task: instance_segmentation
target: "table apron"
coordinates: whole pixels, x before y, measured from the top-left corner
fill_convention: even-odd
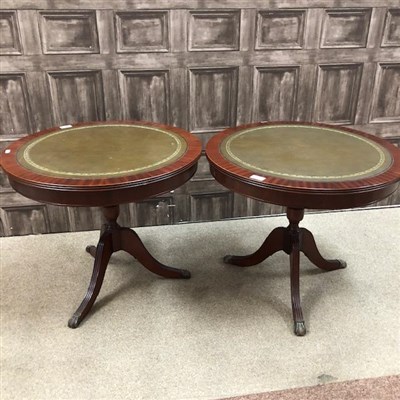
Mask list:
[[[24,196],[39,202],[67,206],[96,206],[100,207],[109,206],[133,202],[139,202],[144,200],[170,191],[180,186],[191,178],[197,170],[197,162],[189,168],[174,175],[168,176],[167,178],[141,185],[137,185],[130,187],[126,185],[119,187],[112,187],[92,188],[88,187],[84,189],[69,187],[65,187],[55,188],[54,186],[36,185],[29,183],[22,182],[9,176],[9,181],[14,190]]]
[[[323,209],[342,209],[363,206],[383,199],[391,195],[399,186],[400,182],[395,182],[382,186],[373,187],[366,190],[353,191],[331,192],[325,192],[309,189],[305,192],[298,191],[287,189],[282,189],[258,185],[238,179],[220,171],[212,166],[210,166],[210,170],[215,179],[221,184],[232,191],[260,201],[279,205],[292,208]]]

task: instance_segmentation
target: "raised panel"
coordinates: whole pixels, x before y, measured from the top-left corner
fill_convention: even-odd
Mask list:
[[[14,190],[12,190],[10,185],[6,174],[2,168],[0,168],[0,197],[2,192],[11,192]],[[12,144],[13,140],[4,140],[3,137],[1,141],[0,139],[0,152],[1,152],[7,147]],[[0,198],[0,205],[3,204],[3,199]]]
[[[15,11],[2,11],[0,14],[0,54],[22,54],[21,46],[20,33],[18,24],[17,19],[17,15]]]
[[[156,122],[165,123],[169,123],[169,96],[168,71],[120,71],[120,80],[123,108],[123,114],[125,119],[142,120],[146,120]]]
[[[314,107],[314,120],[320,122],[325,122],[337,124],[349,124],[354,123],[355,112],[359,93],[362,65],[358,64],[350,64],[348,65],[320,65],[318,73],[317,92]]]
[[[51,219],[49,224],[52,232],[56,232],[62,219],[65,218],[64,231],[68,228],[72,231],[76,231],[99,230],[103,225],[106,222],[100,207],[70,207],[51,206],[47,205],[49,216],[51,218],[53,217],[56,221],[52,221]],[[118,222],[121,226],[125,226],[129,227],[133,225],[130,210],[133,204],[122,204],[119,206],[120,212],[118,218]],[[89,243],[85,243],[84,245],[91,244]],[[58,214],[56,209],[59,209]],[[49,208],[54,207],[54,209]]]
[[[200,51],[205,50],[209,51],[228,50],[239,50],[240,24],[240,11],[194,11],[190,12],[188,32],[189,32],[188,44],[190,51]]]
[[[190,77],[190,129],[195,132],[206,132],[225,128],[234,125],[236,118],[237,96],[237,78],[238,74],[237,68],[208,68],[204,69],[192,69],[189,71]]]
[[[128,52],[159,52],[168,51],[169,47],[169,38],[168,11],[154,11],[148,12],[138,11],[136,12],[117,12],[115,16],[116,25],[117,45],[117,52],[121,53]]]
[[[306,12],[305,10],[283,10],[277,11],[260,11],[257,16],[256,49],[288,49],[293,48],[295,49],[303,47],[305,18]]]
[[[74,71],[72,72],[49,72],[48,76],[52,101],[54,123],[58,125],[85,121],[104,120],[104,105],[101,75],[99,71]]]
[[[2,214],[4,219],[3,224],[4,231],[5,236],[22,235],[37,234],[50,232],[46,222],[47,218],[45,205],[29,205],[27,206],[3,207],[3,211]]]
[[[259,201],[236,193],[234,193],[234,217],[253,216],[267,215],[276,214],[281,214],[285,213],[285,207],[264,202]]]
[[[96,15],[94,11],[80,12],[64,12],[60,11],[54,12],[46,12],[40,12],[40,26],[43,54],[90,53],[98,53],[99,49],[97,28],[96,19]]]
[[[371,122],[396,122],[400,121],[400,64],[378,64],[374,90],[374,95],[371,113]]]
[[[382,47],[400,46],[400,9],[389,9],[386,15],[385,26],[383,35],[382,40]]]
[[[158,225],[173,224],[174,220],[174,206],[172,197],[165,198],[155,198],[147,201],[141,202],[136,204],[135,208],[134,215],[135,226],[145,226]]]
[[[47,204],[46,207],[47,223],[49,232],[53,233],[69,231],[71,230],[69,219],[68,211],[68,207],[62,207],[60,206]]]
[[[216,3],[198,2],[191,4],[180,1],[150,3],[118,0],[118,5],[111,2],[83,0],[70,7],[51,0],[41,2],[24,0],[27,7],[20,7],[7,0],[9,5],[0,12],[0,46],[1,62],[0,89],[0,147],[21,135],[52,126],[89,120],[142,119],[179,126],[194,132],[204,147],[209,139],[222,129],[238,124],[274,120],[314,120],[336,124],[344,124],[388,139],[398,145],[400,114],[399,51],[400,47],[400,9],[395,0],[387,2],[324,1],[320,2],[273,1]],[[122,205],[119,221],[124,226],[163,224],[182,221],[215,219],[276,213],[281,211],[279,207],[234,194],[229,196],[210,174],[208,163],[203,153],[194,178],[175,191],[138,205],[134,203]],[[76,208],[73,214],[67,207],[47,206],[35,223],[35,231],[51,231],[86,230],[100,227],[102,220],[100,209]],[[0,174],[0,203],[18,213],[18,207],[32,207],[33,202],[15,195],[4,173]],[[0,209],[0,233],[11,235],[5,211]],[[385,204],[399,203],[399,195],[384,200]],[[21,224],[27,224],[27,233],[31,223],[21,219]],[[22,213],[28,215],[30,211],[22,208]]]
[[[104,221],[101,209],[98,207],[68,207],[67,209],[70,225],[72,231],[85,231],[89,230],[100,229]],[[90,243],[84,243],[85,246]]]
[[[367,47],[366,46],[371,15],[371,9],[338,9],[334,10],[325,10],[321,39],[321,48],[336,48],[340,47],[345,48]]]
[[[209,181],[214,179],[211,174],[210,172],[210,168],[209,164],[205,155],[202,155],[199,160],[197,169],[192,181]]]
[[[192,194],[190,198],[190,210],[191,216],[190,220],[194,221],[219,220],[232,217],[233,205],[232,207],[233,195],[231,192],[224,192],[222,193],[210,193]]]
[[[255,101],[253,119],[255,121],[288,120],[293,120],[297,94],[299,67],[257,67],[255,70],[255,92],[254,99]]]
[[[4,191],[12,191],[11,187],[8,180],[7,176],[1,168],[0,170],[0,193]]]
[[[26,134],[31,132],[30,113],[30,109],[28,99],[25,76],[22,72],[21,74],[8,74],[0,75],[0,135]]]

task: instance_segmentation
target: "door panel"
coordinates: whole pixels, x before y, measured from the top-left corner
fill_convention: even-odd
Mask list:
[[[398,145],[400,141],[400,11],[398,0],[362,0],[356,8],[354,0],[283,0],[279,2],[268,0],[226,0],[223,5],[217,0],[184,2],[180,0],[135,1],[117,0],[111,2],[83,0],[77,2],[44,0],[2,0],[0,15],[0,148],[20,137],[52,126],[92,120],[141,119],[170,124],[187,129],[198,137],[204,146],[211,137],[227,127],[257,121],[283,120],[318,121],[353,127],[388,139]],[[204,154],[197,172],[190,182],[170,193],[142,203],[121,206],[120,222],[127,225],[153,225],[277,213],[283,208],[232,194],[212,179]],[[99,209],[73,209],[39,204],[14,193],[1,172],[0,181],[0,235],[7,235],[97,229],[102,222]],[[400,191],[379,204],[400,204]]]

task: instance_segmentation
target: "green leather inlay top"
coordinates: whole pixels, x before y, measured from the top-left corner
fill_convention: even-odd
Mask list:
[[[173,163],[177,160],[186,152],[187,146],[185,139],[176,133],[149,126],[131,125],[98,125],[64,129],[41,136],[29,142],[19,149],[17,156],[19,163],[29,170],[48,176],[82,179],[87,178],[96,179],[115,177],[152,171]]]
[[[270,125],[252,128],[237,132],[227,137],[220,145],[220,150],[224,157],[233,163],[256,174],[271,176],[287,179],[309,181],[341,181],[356,180],[376,176],[389,168],[393,161],[390,153],[383,147],[368,138],[337,129],[312,126],[296,125]]]

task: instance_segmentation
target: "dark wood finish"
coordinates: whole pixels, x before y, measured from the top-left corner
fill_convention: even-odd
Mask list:
[[[27,197],[42,202],[60,205],[77,206],[108,206],[130,202],[137,202],[171,190],[181,185],[193,176],[197,167],[197,162],[201,151],[200,142],[194,136],[179,128],[149,122],[137,121],[114,121],[105,123],[97,122],[76,124],[72,127],[111,125],[123,123],[162,128],[178,134],[185,138],[189,148],[184,155],[174,163],[152,171],[140,173],[130,176],[95,179],[73,179],[54,177],[39,174],[25,168],[17,161],[14,155],[22,146],[36,138],[59,130],[59,127],[48,129],[20,139],[4,149],[1,155],[1,166],[7,175],[11,186],[18,192]]]
[[[117,206],[103,208],[103,214],[106,220],[101,230],[101,235],[97,246],[87,246],[85,250],[95,258],[93,271],[90,283],[86,294],[81,304],[68,322],[69,328],[77,328],[81,322],[89,312],[97,297],[101,288],[108,263],[112,253],[123,250],[131,255],[150,271],[160,276],[176,279],[190,279],[190,272],[186,270],[174,268],[164,265],[155,259],[148,251],[143,244],[136,232],[128,228],[122,227],[116,222],[119,214],[119,207]]]
[[[258,200],[292,208],[327,209],[339,209],[363,206],[376,201],[381,200],[395,192],[399,185],[400,175],[400,150],[387,141],[378,137],[346,127],[333,127],[327,124],[300,122],[281,122],[257,123],[230,128],[215,136],[208,142],[206,150],[211,172],[218,182],[231,190]],[[344,181],[322,182],[324,181],[312,182],[267,176],[263,182],[259,182],[249,179],[249,170],[240,167],[232,163],[221,154],[219,146],[226,137],[236,132],[249,128],[267,125],[291,125],[299,125],[332,128],[341,130],[365,137],[378,143],[391,153],[394,161],[390,168],[382,174],[366,179]]]
[[[386,141],[359,131],[347,128],[339,128],[345,131],[371,139],[388,150],[393,158],[393,162],[387,170],[375,176],[366,179],[325,182],[321,181],[313,182],[279,178],[266,175],[264,182],[256,182],[248,177],[252,172],[232,163],[221,152],[220,147],[224,139],[233,134],[248,128],[266,125],[290,124],[290,122],[275,123],[251,124],[229,129],[213,137],[207,145],[206,154],[210,164],[210,170],[216,180],[229,189],[258,200],[272,203],[287,207],[286,214],[289,221],[288,227],[279,227],[274,229],[256,252],[246,256],[226,255],[223,262],[243,267],[255,265],[260,263],[273,254],[282,250],[290,256],[291,299],[295,334],[300,337],[306,334],[306,328],[301,307],[299,270],[300,252],[304,253],[311,262],[324,271],[332,271],[346,267],[346,263],[340,259],[328,260],[322,257],[316,245],[313,235],[309,230],[299,227],[299,223],[303,218],[305,208],[332,209],[360,206],[385,198],[395,191],[400,181],[400,150]],[[331,127],[325,124],[308,124],[312,126]],[[292,125],[307,125],[307,123],[296,123]]]
[[[329,271],[345,268],[347,264],[341,260],[327,260],[322,257],[317,247],[313,236],[311,232],[304,228],[299,228],[299,222],[303,219],[304,213],[304,209],[296,209],[288,208],[286,213],[290,223],[287,228],[281,227],[275,228],[268,236],[259,249],[255,252],[246,256],[240,256],[228,255],[224,257],[224,262],[230,264],[244,267],[251,266],[261,263],[267,258],[277,252],[282,250],[290,256],[290,266],[291,296],[294,326],[294,331],[297,336],[302,336],[306,334],[306,329],[301,306],[300,295],[299,276],[300,252],[303,252],[312,263],[322,270]]]
[[[117,121],[113,122],[77,124],[73,127],[127,124],[154,127],[177,134],[186,141],[186,151],[176,160],[156,169],[132,175],[98,179],[89,177],[76,179],[45,175],[28,169],[18,162],[17,155],[19,149],[26,144],[52,132],[60,131],[59,127],[46,130],[21,139],[4,149],[0,157],[1,165],[8,177],[11,185],[16,191],[29,198],[43,202],[69,206],[100,206],[106,221],[102,226],[98,246],[87,246],[86,251],[95,258],[92,276],[87,292],[81,304],[68,323],[69,328],[76,328],[89,312],[100,291],[109,260],[112,254],[117,251],[124,250],[138,260],[145,268],[158,275],[168,278],[190,278],[189,271],[169,267],[157,261],[146,249],[138,236],[133,230],[120,226],[117,222],[120,208],[119,204],[144,200],[150,197],[170,191],[190,179],[196,171],[197,163],[201,153],[201,145],[199,140],[192,135],[181,129],[149,122],[131,121]],[[85,154],[90,155],[90,147]],[[56,138],[62,137],[62,132]]]

